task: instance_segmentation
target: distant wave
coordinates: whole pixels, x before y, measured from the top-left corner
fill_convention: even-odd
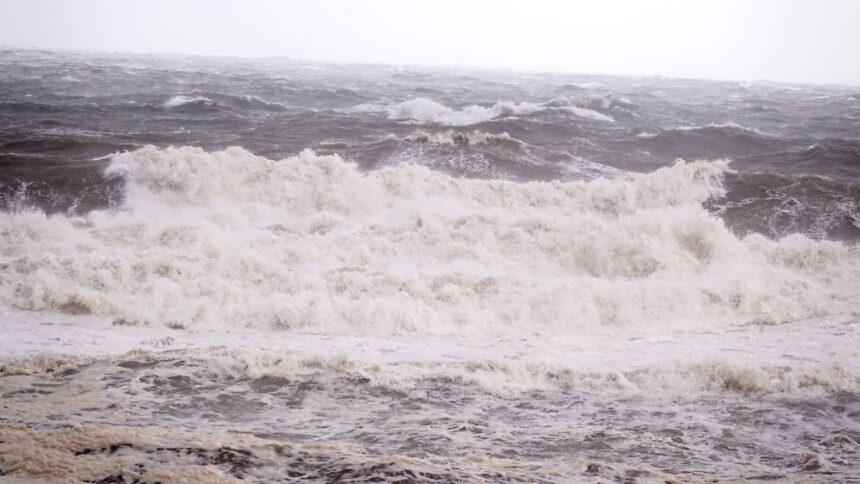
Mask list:
[[[423,123],[436,123],[457,126],[476,124],[503,116],[513,116],[532,113],[540,109],[538,105],[527,103],[500,102],[490,107],[473,105],[457,110],[426,98],[414,98],[386,108],[389,119],[398,120],[411,120]]]
[[[261,110],[282,111],[287,107],[279,103],[267,101],[255,95],[245,95],[243,96],[235,96],[228,98],[227,102],[235,107]]]
[[[609,87],[609,85],[602,82],[591,81],[593,82],[586,82],[576,83],[572,82],[563,84],[556,89],[563,91],[568,90],[592,90],[605,89]]]
[[[610,93],[599,95],[561,96],[553,98],[542,104],[550,106],[576,106],[588,108],[596,110],[610,110],[615,107],[636,107],[636,104],[627,98]]]
[[[644,132],[636,135],[641,138],[653,138],[662,135],[669,134],[673,132],[717,131],[728,132],[734,131],[739,132],[745,132],[753,135],[765,137],[771,137],[773,136],[760,130],[741,125],[733,122],[724,122],[722,123],[711,123],[704,125],[695,125],[691,126],[687,125],[678,126],[673,128],[664,129],[657,133]]]
[[[659,129],[654,132],[643,132],[636,135],[634,146],[657,156],[682,158],[694,156],[705,157],[718,156],[735,157],[777,152],[790,147],[790,141],[731,122],[689,126],[681,126],[665,129]]]
[[[673,129],[680,131],[693,131],[702,130],[710,128],[726,128],[749,132],[752,133],[763,136],[769,136],[769,135],[757,129],[745,126],[732,122],[724,122],[722,123],[710,123],[706,125],[696,126],[679,126]]]
[[[506,117],[525,115],[548,110],[563,110],[582,118],[611,123],[615,122],[613,118],[591,109],[568,105],[560,106],[549,103],[538,104],[527,102],[518,103],[507,101],[498,102],[491,106],[468,105],[460,109],[454,109],[432,100],[424,98],[415,98],[388,106],[382,105],[366,104],[353,107],[357,111],[369,111],[386,112],[391,120],[404,120],[424,124],[432,123],[453,126],[467,126]]]
[[[579,117],[591,119],[610,123],[614,123],[616,121],[611,117],[596,111],[590,109],[572,106],[567,107],[561,107],[556,109],[561,109],[566,110]]]
[[[180,95],[173,96],[160,106],[169,109],[188,107],[204,107],[208,108],[217,107],[246,110],[281,111],[287,108],[284,105],[277,103],[267,101],[255,95],[233,95],[211,94],[207,96],[198,95],[194,96]]]
[[[192,96],[178,95],[172,97],[163,104],[162,106],[166,108],[173,108],[190,105],[215,105],[216,103],[212,100],[203,96]]]

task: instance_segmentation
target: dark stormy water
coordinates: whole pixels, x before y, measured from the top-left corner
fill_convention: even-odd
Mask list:
[[[386,481],[413,482],[701,482],[753,480],[852,482],[860,466],[860,88],[475,70],[311,63],[286,60],[65,53],[0,49],[0,472],[4,479],[81,482]]]

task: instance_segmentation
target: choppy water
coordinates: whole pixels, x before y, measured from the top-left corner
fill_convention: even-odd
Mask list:
[[[573,481],[851,480],[857,475],[860,447],[860,90],[843,87],[321,64],[288,61],[80,54],[0,50],[0,315],[0,476],[116,482],[250,480]]]

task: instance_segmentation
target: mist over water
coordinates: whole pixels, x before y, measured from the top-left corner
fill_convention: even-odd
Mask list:
[[[0,347],[0,474],[87,480],[382,479],[416,481],[693,481],[713,479],[847,480],[856,475],[860,432],[860,91],[844,87],[308,63],[288,60],[80,54],[0,49],[0,324],[5,338]]]

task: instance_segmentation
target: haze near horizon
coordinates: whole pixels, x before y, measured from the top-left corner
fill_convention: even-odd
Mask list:
[[[279,56],[318,61],[420,65],[454,65],[595,74],[656,75],[709,79],[758,80],[810,83],[860,84],[860,63],[850,61],[858,57],[860,2],[844,1],[813,2],[808,0],[743,2],[738,0],[686,2],[670,0],[641,2],[621,0],[605,2],[493,1],[416,3],[379,0],[364,2],[331,1],[310,2],[162,0],[118,2],[91,0],[74,2],[10,0],[0,5],[0,46],[8,47],[264,57]]]

